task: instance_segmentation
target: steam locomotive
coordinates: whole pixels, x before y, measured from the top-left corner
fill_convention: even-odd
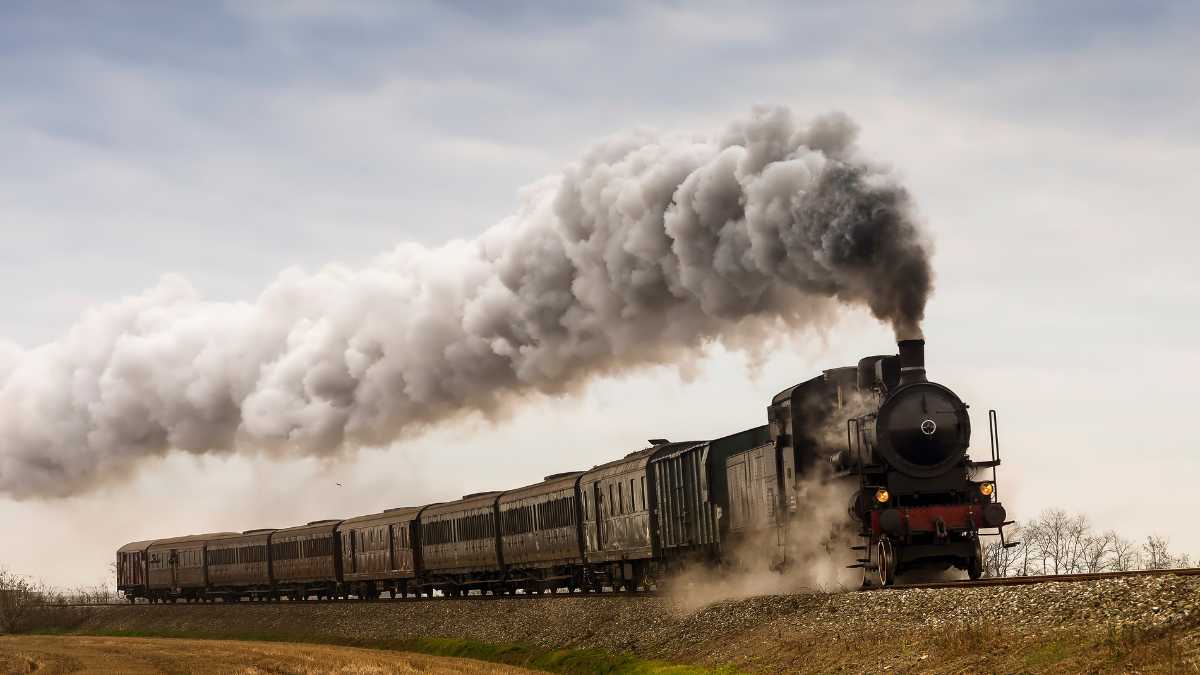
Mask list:
[[[980,535],[998,535],[1003,546],[1017,545],[1004,540],[1007,513],[997,497],[996,468],[1000,463],[997,415],[989,410],[990,459],[976,462],[967,455],[972,430],[967,405],[948,387],[929,381],[925,372],[923,339],[900,340],[898,355],[862,358],[856,367],[825,372],[824,386],[837,388],[843,400],[847,390],[869,403],[856,414],[846,415],[846,447],[830,459],[838,475],[858,482],[851,511],[863,542],[854,549],[867,554],[856,562],[881,585],[892,585],[898,573],[919,568],[959,568],[973,580],[982,577],[984,564]],[[990,478],[980,474],[990,469]]]
[[[967,454],[971,427],[966,405],[949,389],[925,378],[923,340],[902,340],[897,355],[864,357],[856,366],[828,370],[773,397],[766,424],[714,440],[681,442],[653,439],[648,447],[588,470],[560,473],[515,490],[475,493],[451,502],[392,509],[353,518],[316,521],[295,527],[206,534],[133,542],[117,550],[118,590],[132,601],[223,601],[426,595],[443,594],[626,590],[653,588],[676,569],[693,564],[726,566],[749,547],[766,548],[772,567],[785,568],[797,543],[829,533],[804,530],[805,514],[814,508],[811,484],[842,485],[853,495],[850,520],[864,583],[891,585],[900,572],[925,567],[962,569],[973,579],[983,574],[981,534],[1003,534],[1006,513],[996,496],[995,468],[1000,463],[994,411],[990,416],[992,455],[988,461],[972,461]],[[990,480],[978,477],[991,468]]]

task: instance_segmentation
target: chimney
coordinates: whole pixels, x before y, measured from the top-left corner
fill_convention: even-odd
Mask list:
[[[926,382],[924,354],[924,339],[907,339],[898,341],[900,369],[899,385],[902,386],[913,383]]]

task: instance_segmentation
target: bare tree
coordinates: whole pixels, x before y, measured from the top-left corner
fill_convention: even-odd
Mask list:
[[[1020,526],[1020,546],[1016,548],[1020,562],[1016,575],[1021,576],[1027,576],[1035,574],[1045,573],[1045,561],[1041,553],[1041,543],[1044,537],[1041,523],[1036,520]]]
[[[46,592],[44,586],[25,576],[13,573],[0,566],[0,633],[8,633],[17,632],[26,628],[33,611],[44,603]]]
[[[1043,573],[1056,575],[1072,572],[1079,555],[1079,539],[1086,530],[1086,520],[1081,516],[1072,516],[1062,509],[1047,509],[1038,518],[1038,531],[1037,548],[1042,560]]]
[[[1110,529],[1106,534],[1109,539],[1109,568],[1114,571],[1128,571],[1137,568],[1137,548],[1134,542],[1118,535]]]
[[[1174,559],[1169,550],[1169,541],[1164,537],[1156,535],[1149,535],[1142,547],[1144,568],[1149,570],[1168,569],[1174,565]]]
[[[1114,564],[1111,556],[1113,540],[1113,535],[1110,531],[1095,535],[1087,535],[1083,540],[1083,546],[1081,562],[1083,572],[1092,573],[1104,571]]]
[[[1064,549],[1064,557],[1063,568],[1065,573],[1082,573],[1086,568],[1086,553],[1088,542],[1092,536],[1090,523],[1085,515],[1078,514],[1068,518],[1065,524]]]

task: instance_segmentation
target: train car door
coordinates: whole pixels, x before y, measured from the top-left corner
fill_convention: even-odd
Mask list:
[[[605,530],[606,522],[603,495],[600,481],[596,481],[593,485],[595,510],[596,512],[596,547],[597,551],[604,551]]]
[[[387,549],[386,558],[389,571],[396,571],[398,566],[395,553],[396,537],[396,528],[401,526],[397,523],[389,523],[387,526]]]
[[[177,549],[170,549],[168,561],[171,571],[171,587],[176,590],[180,589],[178,568],[179,566],[179,557]]]

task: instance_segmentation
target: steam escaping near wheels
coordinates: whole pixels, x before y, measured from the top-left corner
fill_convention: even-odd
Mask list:
[[[845,115],[829,114],[804,123],[783,107],[757,107],[713,136],[636,130],[603,140],[568,167],[521,190],[518,210],[476,238],[433,248],[403,243],[359,270],[332,265],[311,273],[287,269],[252,302],[210,302],[184,280],[170,276],[138,296],[91,309],[58,340],[30,349],[0,345],[0,492],[18,498],[68,496],[129,475],[140,461],[175,449],[197,454],[249,451],[301,456],[331,454],[394,441],[469,411],[497,417],[524,394],[568,395],[596,375],[673,361],[715,340],[742,349],[762,344],[773,335],[827,320],[837,305],[864,307],[904,336],[916,336],[932,284],[929,243],[917,223],[909,196],[890,174],[854,149],[856,127]]]

